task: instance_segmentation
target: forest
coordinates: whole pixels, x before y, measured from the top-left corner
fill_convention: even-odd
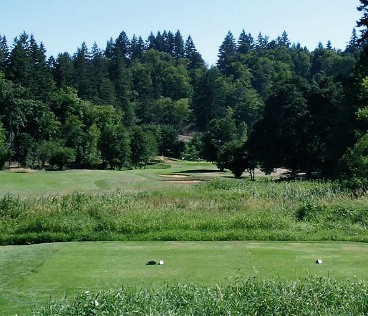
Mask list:
[[[288,168],[292,178],[302,173],[308,178],[339,179],[353,188],[363,187],[368,184],[365,173],[368,166],[368,50],[365,31],[359,34],[354,28],[344,50],[335,49],[330,41],[310,50],[298,43],[290,43],[286,30],[274,40],[260,33],[255,37],[243,30],[237,37],[229,31],[219,47],[217,65],[210,66],[205,63],[191,36],[184,39],[179,31],[159,31],[145,39],[134,35],[130,38],[123,30],[116,39],[108,40],[105,48],[101,49],[95,44],[90,48],[83,42],[73,55],[65,52],[48,58],[46,47],[24,31],[9,44],[5,35],[0,35],[0,167],[7,168],[14,163],[22,167],[55,169],[74,168],[103,169],[125,169],[146,167],[159,155],[191,160],[203,159],[215,163],[220,170],[229,169],[238,179],[248,170],[252,178],[256,167],[267,173],[279,167]],[[367,28],[367,19],[365,14],[356,26]],[[360,11],[366,12],[368,5],[362,0]]]

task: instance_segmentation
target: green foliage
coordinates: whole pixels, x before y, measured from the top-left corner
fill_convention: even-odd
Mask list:
[[[169,284],[158,289],[146,288],[135,289],[129,288],[113,289],[92,293],[88,291],[80,294],[70,303],[66,301],[51,302],[45,307],[34,309],[33,315],[69,315],[73,314],[86,315],[116,315],[133,313],[139,315],[155,314],[186,315],[231,315],[235,314],[248,315],[260,314],[265,315],[310,315],[314,314],[323,315],[359,315],[368,313],[368,307],[366,299],[367,289],[365,282],[356,280],[342,281],[337,281],[327,278],[310,277],[296,282],[289,282],[281,280],[264,281],[254,278],[241,279],[231,284],[223,286],[217,285],[210,288],[204,286],[192,284]]]
[[[227,162],[219,160],[218,154],[222,146],[229,141],[243,141],[252,134],[257,122],[267,121],[269,107],[278,108],[274,121],[279,121],[279,127],[266,122],[268,135],[279,135],[280,151],[268,151],[269,140],[264,137],[254,137],[256,144],[247,147],[250,155],[258,157],[266,171],[276,167],[290,167],[295,174],[300,169],[309,175],[315,170],[328,177],[336,176],[336,163],[354,140],[354,131],[363,121],[355,122],[356,104],[363,103],[363,99],[351,79],[361,48],[355,46],[357,35],[353,35],[345,51],[334,50],[329,42],[326,48],[321,44],[313,51],[291,43],[285,31],[274,40],[261,34],[255,39],[243,30],[237,41],[229,31],[219,49],[217,65],[209,68],[204,62],[190,35],[185,42],[179,31],[175,33],[165,31],[150,34],[146,42],[140,37],[134,36],[130,39],[123,30],[116,39],[110,39],[104,51],[95,44],[90,48],[84,43],[71,55],[63,53],[46,61],[46,50],[43,44],[38,44],[33,36],[23,33],[14,40],[13,46],[9,49],[4,36],[0,38],[0,92],[0,115],[5,131],[7,147],[14,153],[12,158],[27,166],[36,167],[39,146],[46,141],[62,143],[76,151],[74,166],[80,168],[91,168],[107,166],[114,168],[145,165],[149,159],[159,152],[181,157],[203,158],[217,163],[220,167]],[[179,134],[190,137],[193,132],[202,132],[204,148],[202,152],[192,146],[185,146],[167,133],[148,135],[152,124],[164,130],[169,126]],[[106,140],[109,127],[121,125],[129,132],[129,138],[123,135],[121,143],[113,136],[111,147]],[[127,139],[136,137],[134,129],[142,129],[147,135],[143,137],[145,150]],[[284,83],[290,83],[292,95],[289,99],[276,96]],[[219,124],[222,134],[215,131],[214,122],[221,122],[230,117],[232,124]],[[356,77],[364,78],[364,53]],[[358,110],[362,119],[365,111]],[[365,10],[364,2],[360,10]],[[300,108],[306,105],[307,110]]]
[[[233,141],[227,143],[221,147],[219,154],[218,160],[218,164],[221,164],[218,169],[228,169],[234,174],[235,178],[241,178],[243,173],[249,166],[244,146],[244,143],[237,141]]]
[[[368,184],[368,180],[366,175],[366,171],[368,167],[368,132],[359,139],[352,149],[347,152],[342,159],[342,163],[344,167],[345,171],[345,177],[344,182],[350,187],[354,189],[366,188]]]
[[[53,151],[50,153],[49,162],[51,166],[55,166],[59,168],[61,170],[63,170],[65,166],[67,166],[75,162],[76,156],[76,154],[75,149],[69,147],[65,147],[60,145],[55,145],[57,146],[53,146]]]
[[[104,162],[107,162],[112,169],[115,168],[121,169],[121,168],[129,166],[130,160],[130,138],[127,131],[121,123],[117,125],[106,125],[103,129],[99,141],[99,149],[101,152],[101,156]]]
[[[5,131],[1,122],[0,123],[0,170],[3,169],[5,162],[8,160],[9,156],[9,151],[6,146],[6,142],[5,144],[6,138]]]
[[[134,167],[138,167],[140,168],[144,166],[154,157],[158,154],[157,149],[157,141],[151,133],[145,131],[140,127],[137,126],[131,130],[130,135],[131,161]]]
[[[0,240],[1,244],[75,240],[266,240],[340,240],[363,241],[368,240],[365,228],[368,224],[367,213],[363,211],[366,203],[366,196],[356,197],[345,191],[336,183],[312,182],[293,182],[253,181],[229,179],[218,179],[204,182],[200,185],[158,190],[159,183],[153,186],[156,190],[137,193],[118,191],[109,193],[93,194],[76,193],[57,196],[30,197],[20,200],[11,196],[6,197],[6,211],[0,222]],[[20,209],[21,215],[11,219],[5,214],[19,214]],[[156,170],[139,171],[151,174]]]
[[[203,145],[202,152],[202,157],[208,161],[217,163],[218,167],[222,170],[223,168],[221,159],[219,155],[221,148],[227,143],[235,140],[237,135],[236,134],[236,127],[235,123],[230,114],[225,117],[221,119],[215,119],[211,120],[209,124],[208,129],[203,135],[202,141]]]

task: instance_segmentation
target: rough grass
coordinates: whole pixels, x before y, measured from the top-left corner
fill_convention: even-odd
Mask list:
[[[367,198],[364,194],[358,197],[346,192],[335,183],[327,182],[303,182],[275,183],[271,181],[255,181],[227,179],[205,181],[198,185],[181,185],[166,191],[161,190],[156,191],[128,192],[124,190],[102,193],[75,193],[59,195],[34,196],[23,198],[10,195],[3,196],[0,200],[0,244],[22,244],[63,241],[104,240],[256,240],[301,241],[341,240],[346,241],[368,241],[368,214],[366,210]]]
[[[218,285],[210,288],[191,284],[168,285],[158,290],[147,288],[136,290],[123,288],[119,289],[112,289],[91,294],[87,292],[79,295],[72,303],[62,302],[51,302],[44,308],[35,310],[33,315],[45,316],[70,315],[207,315],[315,315],[366,315],[368,311],[368,302],[366,298],[368,293],[365,283],[356,281],[348,282],[338,282],[325,278],[311,278],[294,282],[286,282],[282,280],[266,281],[255,279],[248,279],[222,287]]]

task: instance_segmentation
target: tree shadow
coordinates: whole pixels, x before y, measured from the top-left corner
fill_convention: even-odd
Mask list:
[[[185,170],[178,172],[174,172],[177,173],[217,173],[221,172],[219,173],[224,173],[224,171],[209,169],[192,169],[190,170]]]

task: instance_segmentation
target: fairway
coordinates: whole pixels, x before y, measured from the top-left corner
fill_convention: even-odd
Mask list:
[[[65,296],[71,299],[75,294],[86,290],[95,291],[112,287],[117,288],[123,286],[139,288],[159,286],[168,282],[197,283],[212,286],[216,284],[226,284],[240,278],[256,277],[262,279],[273,279],[278,278],[290,280],[301,279],[308,276],[315,275],[337,279],[367,279],[368,245],[361,243],[327,242],[310,243],[290,242],[242,242],[237,242],[89,242],[44,244],[24,246],[4,246],[0,248],[0,315],[8,315],[28,311],[31,304],[46,304],[49,299],[58,300]],[[150,266],[145,264],[150,259],[163,260],[165,264]],[[323,264],[315,264],[316,259],[322,259]]]
[[[160,165],[155,169],[138,169],[121,171],[111,170],[73,170],[57,171],[17,170],[0,172],[0,196],[5,194],[22,195],[68,194],[74,192],[85,192],[96,193],[112,191],[119,189],[129,192],[133,192],[159,190],[168,190],[176,188],[184,184],[197,183],[202,180],[208,179],[219,175],[214,173],[217,169],[213,164],[205,162],[191,162],[177,160],[179,161],[170,161],[169,168],[160,169]]]

